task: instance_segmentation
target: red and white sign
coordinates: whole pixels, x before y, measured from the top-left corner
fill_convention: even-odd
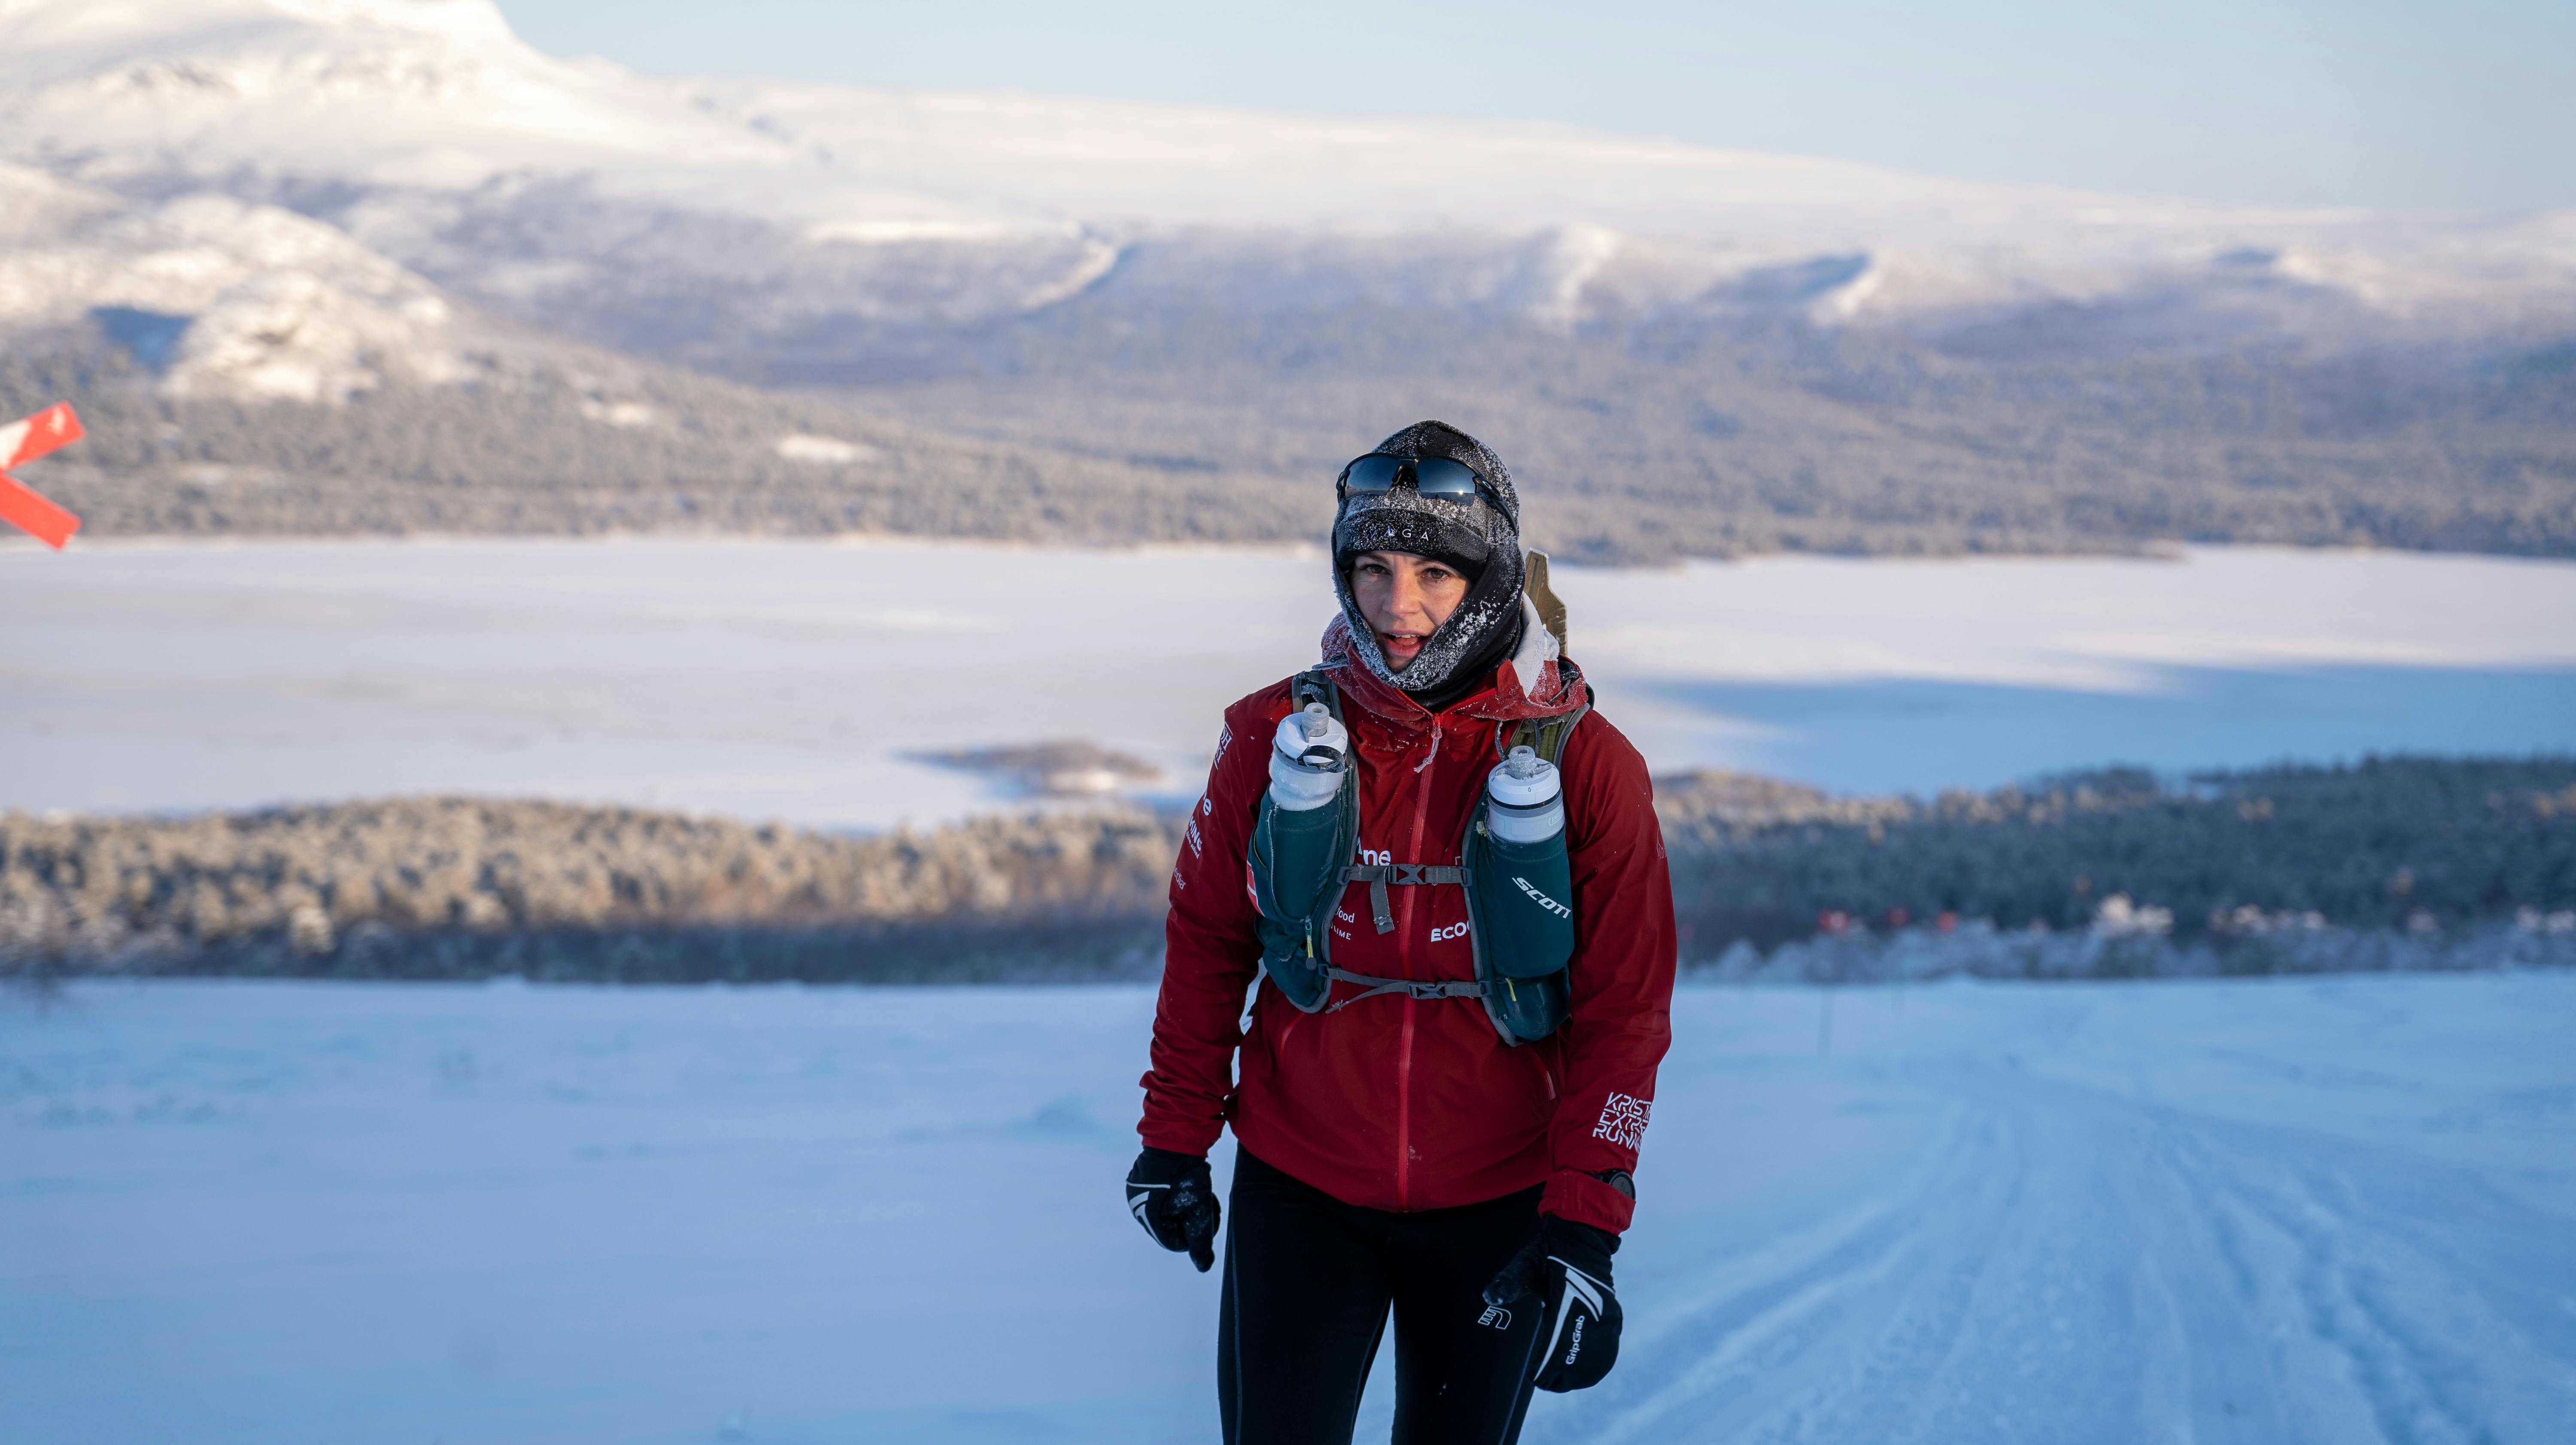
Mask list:
[[[45,456],[83,438],[85,432],[69,404],[58,404],[42,412],[0,428],[0,519],[34,535],[59,551],[81,524],[79,518],[6,474],[8,468]]]

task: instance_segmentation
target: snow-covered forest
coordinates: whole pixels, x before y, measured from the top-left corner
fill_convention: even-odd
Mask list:
[[[0,969],[417,977],[526,976],[634,981],[799,978],[836,981],[951,981],[1152,966],[1133,954],[1148,938],[1178,841],[1173,823],[1147,814],[996,817],[927,832],[860,838],[611,807],[433,797],[166,820],[0,818]]]
[[[2175,786],[2134,769],[2087,773],[1984,794],[1959,792],[1932,799],[1836,799],[1796,792],[1747,799],[1725,779],[1669,785],[1658,796],[1675,852],[1696,934],[1763,943],[1809,934],[1919,925],[2034,931],[2069,929],[2232,942],[2298,930],[2391,928],[2428,935],[2527,909],[2576,909],[2576,759],[2448,760],[2385,757],[2346,767],[2283,766],[2197,776]]]
[[[592,534],[610,530],[800,535],[875,533],[1067,542],[1307,540],[1329,520],[1324,479],[1376,436],[1350,429],[1394,394],[1444,415],[1516,419],[1496,433],[1532,499],[1530,542],[1570,560],[1626,564],[1792,550],[1881,555],[2124,552],[2161,540],[2367,545],[2557,556],[2576,554],[2576,435],[2564,422],[2572,373],[2552,355],[2506,355],[2473,370],[2391,356],[2327,364],[2257,356],[2116,358],[2035,367],[1950,357],[1902,340],[1750,334],[1562,336],[1522,322],[1421,319],[1458,363],[1427,392],[1378,351],[1371,317],[1279,316],[1249,333],[1230,317],[1125,312],[1085,303],[1083,330],[1065,318],[924,360],[901,381],[838,394],[766,392],[626,358],[510,363],[471,386],[387,384],[330,406],[165,395],[130,347],[71,337],[0,360],[0,409],[13,417],[67,397],[89,418],[93,441],[43,473],[97,535]],[[849,447],[780,451],[784,439],[807,434]]]
[[[611,807],[433,797],[160,820],[0,815],[0,970],[28,973],[189,973],[652,980],[968,981],[1009,977],[1138,977],[1155,968],[1163,882],[1178,846],[1178,818],[1144,812],[1042,812],[866,838]],[[1672,853],[1686,964],[1733,978],[2093,977],[2447,968],[2576,962],[2576,760],[2378,759],[2350,767],[2278,767],[2163,783],[2141,772],[2106,772],[1941,799],[1839,798],[1768,780],[1701,773],[1665,780],[1659,799]]]
[[[773,395],[664,368],[600,357],[512,366],[471,387],[390,385],[332,407],[159,394],[151,371],[122,349],[80,346],[0,355],[0,409],[13,417],[68,397],[87,420],[89,440],[42,470],[48,490],[81,515],[90,536],[705,533],[799,536],[868,533],[1094,543],[1143,540],[1254,541],[1314,535],[1329,519],[1329,495],[1305,488],[945,436],[825,402]]]

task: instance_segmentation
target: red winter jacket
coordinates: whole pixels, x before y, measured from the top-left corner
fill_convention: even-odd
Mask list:
[[[1245,1014],[1260,955],[1246,861],[1250,829],[1267,786],[1270,738],[1291,705],[1287,680],[1230,706],[1207,787],[1193,815],[1171,885],[1166,954],[1140,1133],[1147,1146],[1204,1155],[1229,1120],[1244,1149],[1350,1205],[1404,1212],[1474,1204],[1545,1182],[1542,1210],[1616,1232],[1628,1227],[1633,1203],[1596,1174],[1634,1168],[1668,1034],[1676,949],[1669,876],[1647,770],[1631,744],[1595,711],[1576,724],[1562,755],[1577,929],[1567,1022],[1545,1040],[1515,1048],[1500,1041],[1480,1000],[1419,1000],[1382,993],[1336,1012],[1301,1013],[1266,982]],[[1492,685],[1434,714],[1354,660],[1347,625],[1338,619],[1325,636],[1325,663],[1340,686],[1360,790],[1360,847],[1395,862],[1451,866],[1497,753],[1500,724],[1572,710],[1583,686],[1532,615],[1522,654],[1498,669]],[[1349,884],[1337,917],[1332,962],[1359,975],[1422,980],[1473,980],[1464,891],[1453,884],[1392,888],[1397,930],[1381,936],[1369,921],[1366,884]],[[1364,990],[1337,982],[1334,1003]],[[1240,1083],[1229,1066],[1241,1045]]]

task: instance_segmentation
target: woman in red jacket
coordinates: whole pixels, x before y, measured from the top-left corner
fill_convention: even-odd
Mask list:
[[[1397,1344],[1396,1441],[1511,1441],[1534,1386],[1564,1391],[1596,1382],[1615,1358],[1619,1315],[1609,1262],[1633,1209],[1632,1174],[1668,1038],[1675,951],[1669,878],[1645,765],[1630,743],[1588,705],[1589,692],[1526,596],[1517,499],[1500,458],[1467,434],[1428,420],[1399,432],[1343,471],[1332,546],[1341,613],[1324,636],[1322,669],[1337,693],[1357,807],[1356,874],[1328,919],[1330,979],[1300,1005],[1283,977],[1262,975],[1262,919],[1248,855],[1275,772],[1295,679],[1233,704],[1172,880],[1166,957],[1129,1206],[1154,1239],[1210,1268],[1220,1217],[1205,1154],[1230,1122],[1240,1146],[1227,1209],[1218,1391],[1228,1445],[1345,1443],[1390,1311]],[[1484,996],[1459,846],[1509,740],[1571,715],[1558,763],[1574,928],[1557,1025],[1535,1039],[1512,1039]]]

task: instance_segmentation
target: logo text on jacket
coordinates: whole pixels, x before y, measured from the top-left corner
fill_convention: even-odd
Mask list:
[[[1638,1150],[1649,1121],[1651,1102],[1620,1093],[1611,1093],[1592,1133],[1592,1137],[1605,1140],[1630,1150]]]

